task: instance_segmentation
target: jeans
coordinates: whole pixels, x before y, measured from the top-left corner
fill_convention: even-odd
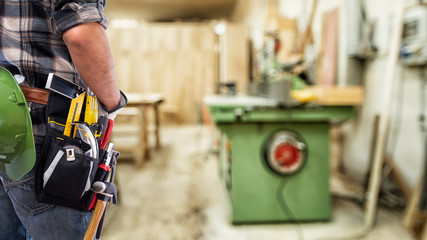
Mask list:
[[[34,188],[34,169],[19,180],[14,182],[6,178],[1,168],[0,170],[0,240],[22,240],[26,239],[43,240],[74,240],[83,239],[91,218],[92,213],[59,206],[51,205],[37,202],[35,197]]]

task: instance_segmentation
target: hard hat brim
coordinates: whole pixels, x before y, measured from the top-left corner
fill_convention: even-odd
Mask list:
[[[34,167],[36,156],[31,118],[25,97],[20,87],[11,73],[6,69],[0,66],[0,78],[1,94],[2,100],[0,104],[2,104],[2,114],[0,118],[0,127],[2,139],[2,144],[6,144],[6,147],[2,146],[0,154],[0,167],[9,179],[15,181],[20,179]]]
[[[25,142],[23,145],[23,150],[20,155],[15,158],[14,160],[9,163],[0,162],[0,166],[3,170],[6,175],[10,180],[15,181],[19,180],[33,168],[35,163],[36,157],[35,147],[34,142],[32,128],[30,128],[26,134]]]

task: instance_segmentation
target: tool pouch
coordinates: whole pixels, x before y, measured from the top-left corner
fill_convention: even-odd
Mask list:
[[[90,187],[93,183],[96,172],[98,168],[99,160],[104,158],[106,154],[105,150],[99,149],[99,157],[95,158],[88,156],[86,152],[90,151],[91,146],[85,142],[78,138],[74,138],[62,135],[67,115],[67,112],[63,109],[68,109],[70,105],[70,99],[55,93],[51,92],[46,112],[48,121],[47,126],[47,134],[40,159],[36,162],[35,189],[36,197],[40,202],[69,207],[81,210],[88,210],[86,202],[91,202],[93,196],[90,192]]]

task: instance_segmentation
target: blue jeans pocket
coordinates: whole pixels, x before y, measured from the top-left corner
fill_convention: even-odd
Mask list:
[[[29,215],[34,216],[44,212],[51,209],[56,206],[48,204],[38,202],[35,197],[34,188],[34,175],[28,176],[29,177],[24,177],[24,179],[19,181],[14,182],[7,180],[4,181],[4,187],[6,191],[9,195],[17,209],[17,210],[22,211]]]

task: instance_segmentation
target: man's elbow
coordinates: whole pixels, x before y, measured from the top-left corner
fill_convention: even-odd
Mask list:
[[[68,48],[74,48],[83,49],[90,46],[94,43],[98,37],[97,36],[98,34],[102,34],[106,30],[99,23],[95,22],[90,22],[92,23],[86,23],[78,25],[69,29],[63,33],[63,39]]]

